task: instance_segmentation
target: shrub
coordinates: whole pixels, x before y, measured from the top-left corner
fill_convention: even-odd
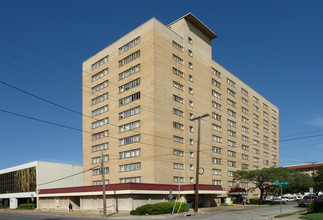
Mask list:
[[[249,201],[250,204],[256,204],[260,202],[260,199],[258,198],[250,198]]]
[[[170,206],[169,202],[162,202],[160,203],[152,204],[148,204],[141,206],[130,212],[131,215],[147,215],[145,214],[152,215],[166,214],[170,213]],[[181,206],[179,212],[185,212],[189,211],[189,204],[187,203],[182,203],[182,206],[178,201],[175,206],[174,214],[175,213],[177,213],[180,206]],[[171,207],[173,210],[174,204],[174,202],[171,203]]]
[[[21,204],[19,205],[19,209],[31,209],[36,208],[36,204],[32,204],[29,203],[25,204]]]
[[[313,205],[313,212],[316,213],[323,212],[323,201],[316,201],[318,202],[314,202]]]
[[[6,206],[0,205],[0,209],[4,209],[9,207],[10,206]]]
[[[312,213],[313,213],[313,202],[309,203],[306,204],[307,212]]]

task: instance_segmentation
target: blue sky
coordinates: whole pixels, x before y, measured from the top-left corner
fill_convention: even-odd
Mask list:
[[[153,1],[84,1],[40,1],[36,0],[22,1],[1,1],[0,14],[0,80],[59,104],[80,112],[82,111],[81,81],[81,68],[82,62],[154,16],[166,25],[186,14],[190,11],[219,36],[212,41],[213,59],[223,66],[275,105],[280,109],[280,140],[323,134],[323,100],[322,96],[323,66],[323,26],[323,1],[274,0],[270,1],[252,0],[172,1],[165,0]],[[45,124],[0,112],[0,169],[36,160],[78,164],[82,164],[82,132]],[[0,109],[81,129],[82,125],[81,116],[53,106],[0,84]],[[323,136],[280,142],[280,165],[287,165],[323,161]],[[73,67],[65,65],[31,50],[4,37],[4,35],[23,43],[28,46],[64,61]],[[35,64],[65,77],[58,77],[36,67]]]

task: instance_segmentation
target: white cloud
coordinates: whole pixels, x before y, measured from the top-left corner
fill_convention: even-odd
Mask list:
[[[323,116],[318,116],[320,117],[317,117],[313,119],[308,123],[311,125],[317,127],[323,127]]]

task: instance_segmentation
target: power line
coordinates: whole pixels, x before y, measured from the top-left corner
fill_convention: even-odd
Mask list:
[[[293,138],[281,140],[279,142],[293,141],[296,140],[304,139],[316,137],[323,136],[323,134],[320,134],[316,135],[306,136],[295,138]]]

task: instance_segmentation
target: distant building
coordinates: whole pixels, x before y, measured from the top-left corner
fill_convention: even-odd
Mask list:
[[[19,204],[28,203],[37,203],[38,190],[45,189],[61,187],[83,186],[83,181],[82,166],[78,165],[65,164],[39,161],[35,161],[0,170],[0,205],[6,205],[13,209],[17,208]],[[70,177],[65,179],[64,177],[68,177],[69,175]],[[62,180],[57,181],[58,179]]]
[[[300,165],[284,166],[284,168],[286,168],[296,170],[301,172],[310,176],[313,176],[313,172],[315,172],[315,168],[320,167],[322,167],[323,165],[323,163],[321,162],[317,163],[301,164]]]

